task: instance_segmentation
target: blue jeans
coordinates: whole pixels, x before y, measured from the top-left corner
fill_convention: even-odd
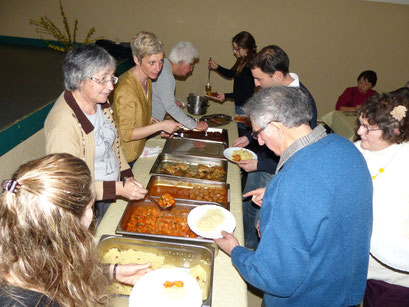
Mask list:
[[[247,248],[256,249],[259,243],[259,239],[257,231],[256,226],[259,216],[259,212],[260,208],[256,204],[252,202],[251,197],[243,198],[242,206],[243,210],[243,217],[244,231],[245,245]],[[243,194],[261,187],[266,187],[274,175],[263,171],[256,171],[248,173],[246,184],[243,191]]]
[[[102,219],[109,207],[111,203],[111,201],[96,201],[94,206],[95,208],[96,222],[96,226],[98,226]]]

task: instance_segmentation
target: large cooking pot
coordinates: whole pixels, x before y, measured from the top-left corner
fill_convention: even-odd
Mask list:
[[[207,97],[194,95],[195,94],[190,93],[188,97],[188,112],[193,115],[202,115],[206,113],[208,105],[208,101]]]

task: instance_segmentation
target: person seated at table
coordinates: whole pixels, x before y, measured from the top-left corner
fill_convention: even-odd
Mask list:
[[[175,91],[175,76],[180,77],[185,77],[191,72],[193,72],[195,62],[199,57],[199,53],[192,43],[183,41],[179,42],[172,48],[168,57],[164,59],[163,67],[157,79],[152,82],[152,88],[153,92],[152,101],[152,117],[159,121],[163,120],[167,112],[173,119],[174,119],[189,129],[207,130],[208,126],[206,122],[202,121],[197,121],[184,113],[181,109],[182,105],[178,100],[177,102],[174,95]]]
[[[160,121],[152,120],[152,84],[151,80],[157,78],[162,68],[164,60],[163,49],[163,45],[160,39],[154,34],[149,32],[141,31],[135,35],[131,43],[133,58],[136,65],[127,71],[120,79],[118,85],[113,94],[113,101],[114,118],[117,125],[122,147],[124,151],[126,159],[132,167],[136,160],[142,153],[147,137],[160,131],[171,134],[180,128],[183,125],[173,120],[168,120]]]
[[[272,153],[264,144],[261,148],[251,135],[251,130],[244,135],[233,141],[233,146],[242,147],[248,146],[255,151],[258,159],[245,160],[238,163],[239,166],[248,173],[246,182],[243,191],[244,195],[243,204],[244,234],[245,232],[245,246],[254,249],[257,247],[259,240],[255,226],[258,220],[259,208],[245,194],[258,188],[266,186],[275,172],[279,158]],[[250,63],[252,73],[255,85],[264,88],[279,86],[299,87],[305,91],[308,96],[308,102],[311,106],[313,111],[313,115],[309,124],[311,128],[315,128],[317,124],[317,110],[315,101],[310,93],[304,85],[300,82],[299,78],[296,74],[289,72],[289,58],[285,51],[276,45],[271,45],[263,48]]]
[[[92,211],[95,195],[92,176],[89,169],[84,161],[67,153],[60,153],[46,156],[27,163],[19,167],[10,180],[5,180],[2,185],[3,189],[0,200],[0,306],[105,306],[108,298],[107,286],[112,279],[132,285],[147,272],[151,271],[150,264],[108,265],[100,263],[94,239],[88,228],[93,216]]]
[[[112,200],[119,196],[133,200],[142,199],[148,191],[136,181],[122,151],[108,100],[109,95],[118,79],[114,74],[116,66],[115,60],[106,50],[93,44],[74,47],[64,58],[63,67],[65,90],[57,100],[48,115],[44,124],[46,154],[62,152],[70,153],[84,160],[90,169],[93,177],[97,201],[95,205],[98,222],[102,219]]]
[[[223,238],[215,239],[216,243],[232,258],[233,264],[247,282],[264,292],[264,306],[352,306],[360,303],[364,294],[368,266],[370,237],[372,225],[372,184],[370,175],[364,159],[355,146],[348,140],[336,134],[327,135],[324,127],[320,125],[312,130],[309,125],[312,115],[312,108],[306,93],[301,88],[281,87],[275,87],[261,90],[250,99],[243,108],[250,117],[254,133],[258,135],[258,141],[260,145],[266,144],[280,158],[275,175],[268,185],[266,192],[254,199],[261,207],[259,229],[261,236],[257,250],[253,251],[241,246],[233,234],[221,231]]]
[[[338,99],[336,106],[336,110],[347,112],[356,112],[367,99],[377,93],[376,91],[372,89],[376,85],[377,81],[377,74],[373,71],[367,70],[362,72],[361,72],[357,79],[358,83],[356,87],[348,87]]]
[[[360,125],[357,132],[361,139],[355,143],[363,155],[371,172],[374,191],[373,198],[373,224],[367,285],[364,300],[364,307],[384,306],[393,307],[409,306],[409,190],[407,184],[407,176],[409,169],[409,88],[392,92],[391,93],[373,96],[366,101],[358,111]]]

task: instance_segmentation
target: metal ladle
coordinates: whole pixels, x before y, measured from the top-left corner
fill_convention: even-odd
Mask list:
[[[172,206],[166,207],[161,206],[157,201],[150,196],[151,195],[146,194],[145,197],[146,198],[153,202],[153,203],[157,204],[160,209],[163,210],[169,210],[173,207]]]

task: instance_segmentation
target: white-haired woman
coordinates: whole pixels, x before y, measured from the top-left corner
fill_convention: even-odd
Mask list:
[[[0,198],[0,306],[104,306],[108,297],[107,286],[111,278],[127,284],[134,284],[141,276],[150,271],[150,263],[140,265],[134,264],[116,266],[100,264],[93,236],[88,229],[92,219],[92,207],[95,197],[91,173],[83,160],[66,153],[59,153],[46,156],[20,166],[11,179],[3,182],[3,191]]]
[[[115,60],[101,47],[92,44],[77,47],[71,50],[64,59],[63,66],[65,90],[57,100],[46,119],[44,127],[46,143],[46,153],[66,152],[83,159],[90,169],[95,182],[97,219],[101,220],[110,205],[110,201],[118,196],[122,196],[131,200],[142,199],[148,191],[136,181],[121,149],[108,98],[118,78],[114,76],[116,65]]]
[[[183,41],[176,44],[171,50],[168,58],[165,58],[162,70],[157,78],[152,84],[153,91],[152,106],[152,116],[158,120],[163,120],[166,114],[167,113],[180,123],[189,129],[207,130],[208,126],[207,123],[203,121],[198,121],[186,115],[181,109],[181,103],[174,98],[176,81],[175,83],[175,77],[186,77],[194,68],[195,62],[199,57],[199,53],[192,43]]]
[[[157,78],[163,66],[163,45],[159,38],[153,33],[143,31],[136,34],[131,43],[132,54],[136,65],[130,69],[121,77],[118,85],[114,92],[114,118],[116,123],[119,128],[119,133],[121,144],[128,162],[132,166],[143,150],[145,143],[147,137],[157,132],[161,131],[170,134],[179,129],[182,125],[173,120],[157,121],[152,121],[152,84],[151,80]]]

